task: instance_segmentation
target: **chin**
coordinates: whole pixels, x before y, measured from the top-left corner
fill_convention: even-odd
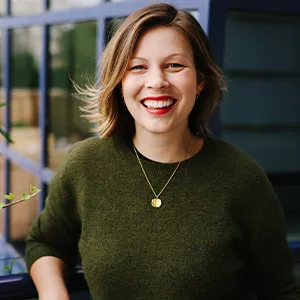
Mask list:
[[[162,134],[170,132],[173,128],[165,126],[156,126],[150,127],[150,126],[148,127],[144,127],[145,130],[154,134]]]

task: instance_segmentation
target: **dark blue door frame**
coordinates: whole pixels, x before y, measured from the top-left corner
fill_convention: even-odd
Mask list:
[[[275,0],[277,1],[263,0],[256,1],[250,0],[212,0],[210,5],[209,26],[209,37],[213,53],[218,65],[223,69],[224,61],[225,39],[226,21],[227,13],[231,11],[254,13],[266,13],[279,14],[300,15],[300,5],[299,1],[289,0]],[[288,180],[291,185],[299,185],[299,174],[285,174],[284,180]],[[214,120],[215,131],[217,135],[221,134],[220,114],[217,110]],[[300,252],[300,241],[289,242],[291,250],[299,256]],[[278,174],[268,175],[273,184],[279,179]],[[283,180],[282,175],[280,180]]]
[[[40,60],[39,71],[39,126],[41,137],[41,145],[40,162],[38,163],[26,157],[22,154],[14,150],[5,142],[0,142],[0,152],[3,156],[4,160],[4,191],[6,195],[11,191],[10,172],[10,166],[11,162],[32,173],[38,177],[39,181],[39,187],[43,190],[39,195],[38,208],[38,213],[43,208],[47,192],[47,186],[55,172],[48,168],[48,143],[47,138],[49,131],[49,117],[50,119],[48,90],[49,82],[49,29],[51,25],[60,24],[71,22],[97,21],[97,53],[100,54],[104,46],[104,33],[106,20],[114,17],[126,16],[138,9],[158,1],[150,1],[142,0],[118,2],[105,2],[95,6],[57,11],[49,11],[49,0],[42,0],[42,13],[31,15],[11,16],[11,8],[9,0],[5,0],[5,6],[4,15],[0,19],[0,28],[3,34],[3,54],[2,58],[3,64],[2,70],[3,80],[4,100],[9,104],[11,101],[11,84],[10,80],[11,64],[10,58],[11,54],[11,31],[14,29],[32,26],[40,26],[42,34],[42,54]],[[178,8],[194,10],[198,11],[198,20],[206,32],[208,32],[208,23],[210,0],[172,0],[164,2],[172,4]],[[5,239],[9,241],[10,233],[10,217],[9,209],[1,212],[4,216],[3,221],[3,234]],[[4,116],[4,126],[6,131],[10,132],[10,120],[11,114],[9,105],[4,108],[3,114]]]

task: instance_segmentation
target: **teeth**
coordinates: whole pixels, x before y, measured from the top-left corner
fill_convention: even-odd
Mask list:
[[[174,100],[170,99],[171,100],[162,101],[146,100],[142,103],[147,107],[152,108],[160,108],[167,107],[171,106],[174,102]]]

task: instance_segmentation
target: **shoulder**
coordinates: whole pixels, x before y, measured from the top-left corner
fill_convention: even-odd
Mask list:
[[[100,138],[96,136],[94,136],[78,142],[71,146],[71,147],[67,153],[65,159],[69,162],[73,161],[77,161],[93,159],[96,157],[103,155],[103,153],[106,153],[110,151],[113,144],[112,142],[112,138]]]
[[[266,198],[274,190],[265,172],[255,159],[248,153],[244,150],[229,143],[221,139],[213,138],[208,140],[208,150],[211,159],[214,166],[215,172],[219,174],[219,178],[222,178],[222,182],[233,185],[236,192],[241,191],[246,192],[250,195],[252,194],[263,193]]]
[[[221,168],[224,167],[228,170],[240,172],[246,174],[251,174],[251,176],[256,175],[264,175],[264,172],[261,167],[258,163],[249,153],[242,149],[229,143],[224,140],[217,138],[212,138],[208,140],[209,151],[211,156],[214,160]]]
[[[236,158],[234,159],[239,159],[247,161],[252,163],[254,161],[250,154],[238,147],[233,145],[226,141],[222,139],[213,137],[208,139],[207,142],[209,146],[210,150],[214,156],[219,157],[231,159]]]
[[[215,160],[214,169],[218,179],[216,187],[224,197],[228,196],[228,202],[232,217],[242,226],[247,227],[250,223],[254,224],[265,217],[268,214],[272,214],[282,218],[283,215],[281,206],[278,198],[272,185],[263,169],[249,153],[221,139],[213,139],[209,141],[211,153]]]
[[[71,177],[75,176],[83,171],[88,171],[94,169],[95,165],[106,159],[108,159],[114,150],[113,138],[100,138],[96,136],[78,142],[71,146],[66,155],[63,161],[59,167],[57,172],[61,174],[71,176]]]

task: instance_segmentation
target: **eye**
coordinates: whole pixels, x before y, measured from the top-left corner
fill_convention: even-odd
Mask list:
[[[168,68],[180,68],[184,67],[184,66],[178,63],[170,63],[165,66]]]
[[[143,65],[137,65],[132,67],[128,70],[141,70],[145,68]]]

